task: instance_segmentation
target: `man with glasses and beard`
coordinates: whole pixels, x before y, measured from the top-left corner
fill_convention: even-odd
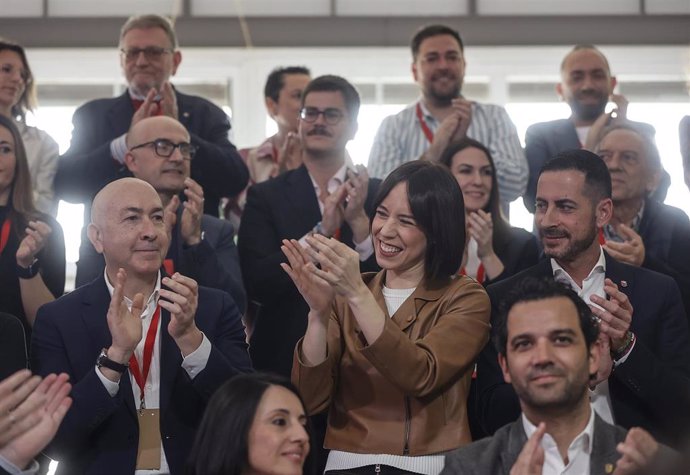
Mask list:
[[[582,148],[593,151],[602,130],[609,125],[627,120],[628,101],[623,95],[614,93],[617,82],[616,77],[611,75],[609,64],[605,56],[594,45],[576,45],[565,57],[561,64],[561,82],[556,85],[556,93],[571,108],[571,116],[567,119],[562,119],[534,124],[527,129],[525,137],[525,153],[529,167],[529,179],[523,199],[525,206],[531,213],[535,213],[535,195],[540,169],[550,158],[561,152],[577,148]],[[664,170],[662,178],[654,193],[654,198],[663,203],[670,181],[670,176]],[[651,125],[643,123],[634,123],[636,127],[653,141],[656,132]],[[609,101],[615,103],[615,109],[608,113],[604,111]]]
[[[597,156],[585,150],[572,150],[558,155],[543,167],[538,179],[535,221],[546,257],[537,265],[487,288],[492,304],[492,327],[497,323],[495,311],[501,298],[524,277],[548,277],[568,285],[588,304],[600,322],[600,364],[589,394],[594,409],[603,420],[627,428],[638,426],[648,430],[656,439],[673,446],[680,446],[690,427],[690,339],[686,317],[678,286],[671,277],[616,261],[603,250],[599,238],[603,226],[609,222],[613,212],[611,178],[605,163]],[[494,349],[488,344],[480,356],[477,369],[478,415],[484,430],[489,434],[518,417],[520,408],[513,388],[504,382]]]
[[[368,167],[371,175],[383,179],[395,168],[407,161],[418,159],[423,155],[426,160],[437,161],[448,143],[468,136],[484,144],[490,151],[495,163],[501,199],[504,205],[523,195],[526,186],[528,169],[524,154],[514,125],[503,107],[495,105],[481,104],[466,98],[461,93],[466,67],[463,43],[457,31],[445,25],[431,25],[421,28],[414,36],[411,43],[413,61],[411,68],[414,79],[419,86],[422,97],[399,113],[384,119],[377,133],[369,156]]]
[[[70,149],[60,158],[55,179],[55,189],[60,198],[73,203],[84,203],[84,225],[76,278],[76,287],[89,282],[94,276],[85,274],[82,260],[90,245],[86,235],[86,226],[90,219],[91,202],[98,191],[113,180],[129,175],[125,165],[125,156],[127,152],[126,135],[132,126],[146,117],[164,115],[180,121],[190,133],[192,143],[198,150],[191,168],[191,176],[205,191],[204,213],[218,217],[221,197],[236,195],[244,189],[248,180],[248,170],[235,147],[229,140],[230,121],[224,111],[204,98],[181,93],[169,82],[182,62],[182,55],[178,48],[177,38],[171,21],[157,15],[143,15],[129,18],[121,29],[119,42],[120,64],[127,83],[127,90],[118,97],[92,100],[77,109],[72,120],[74,127]]]

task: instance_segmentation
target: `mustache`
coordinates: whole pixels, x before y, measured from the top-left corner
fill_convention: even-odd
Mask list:
[[[589,97],[598,98],[602,98],[606,96],[601,92],[594,89],[584,89],[579,91],[576,95],[576,97],[580,98]]]
[[[571,236],[567,231],[556,226],[552,226],[554,227],[540,228],[539,231],[541,237],[558,238],[565,237],[567,238]]]
[[[307,133],[307,136],[311,136],[320,135],[328,137],[332,137],[332,135],[324,126],[316,125],[312,130]]]
[[[456,79],[456,75],[451,71],[448,69],[444,70],[439,71],[432,75],[431,80],[436,80],[442,78]]]
[[[531,380],[541,377],[546,376],[564,376],[564,371],[560,369],[553,366],[547,366],[549,367],[536,368],[528,373],[528,379]]]

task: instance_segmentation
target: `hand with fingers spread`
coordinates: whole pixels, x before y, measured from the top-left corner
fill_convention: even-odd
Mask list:
[[[644,473],[651,468],[659,449],[659,445],[653,437],[646,431],[638,427],[633,427],[628,432],[625,441],[617,445],[616,450],[623,455],[617,462],[613,475],[631,475]]]
[[[184,182],[185,186],[184,193],[188,199],[183,203],[184,209],[180,221],[180,232],[185,244],[189,246],[195,245],[201,242],[201,219],[203,215],[204,203],[204,193],[202,187],[195,181],[187,176]]]
[[[343,217],[353,231],[353,237],[355,242],[362,242],[369,234],[369,218],[366,213],[364,206],[367,197],[369,177],[366,168],[359,164],[354,171],[348,168],[347,173],[347,178],[344,184],[346,193]]]
[[[120,268],[116,275],[113,292],[107,314],[107,321],[112,340],[112,344],[108,351],[108,356],[111,360],[126,365],[142,337],[142,329],[141,316],[144,306],[144,295],[138,292],[133,299],[131,309],[129,309],[125,301],[124,288],[127,278],[126,270]],[[119,381],[120,374],[103,367],[101,371],[107,378],[113,381]]]
[[[270,176],[276,176],[284,172],[298,168],[303,163],[302,153],[303,151],[301,141],[298,134],[294,132],[289,132],[279,152],[275,173]]]
[[[169,335],[175,340],[184,357],[196,350],[202,342],[203,335],[196,325],[195,320],[196,311],[198,306],[198,285],[196,281],[177,272],[173,276],[163,278],[162,283],[166,288],[161,287],[159,305],[170,312],[171,319],[168,328]]]
[[[19,266],[27,268],[33,263],[37,255],[44,247],[48,240],[48,237],[52,231],[51,227],[47,224],[41,221],[29,221],[28,226],[25,230],[26,235],[20,243],[16,253],[16,261]]]
[[[594,315],[600,319],[600,332],[610,337],[611,341],[611,347],[614,352],[618,351],[625,343],[632,319],[633,312],[633,308],[627,296],[622,292],[618,290],[618,286],[610,279],[606,277],[604,285],[604,291],[609,298],[605,299],[596,295],[590,297],[592,303],[597,305],[590,305]]]
[[[15,423],[15,427],[25,426],[24,430],[17,432],[12,430],[0,432],[10,436],[9,441],[3,442],[0,438],[0,455],[21,469],[27,468],[34,457],[52,440],[71,405],[72,401],[68,395],[72,387],[68,382],[69,376],[65,373],[58,375],[52,374],[47,376],[36,386],[25,400],[14,412],[17,418],[22,411],[22,419]],[[21,407],[27,404],[31,401],[31,409],[23,412]],[[0,395],[0,404],[3,399]]]
[[[641,266],[645,258],[645,246],[640,235],[630,227],[624,224],[618,224],[616,231],[626,240],[621,243],[613,241],[607,241],[603,247],[614,259],[637,267]]]
[[[20,370],[0,382],[0,448],[9,442],[13,438],[27,430],[37,422],[36,418],[31,415],[45,401],[39,396],[34,396],[35,390],[41,382],[41,378],[37,376],[32,376],[30,370]]]
[[[320,235],[315,235],[307,238],[308,247],[307,251],[312,260],[320,265],[320,268],[314,267],[313,273],[329,284],[338,294],[350,300],[363,293],[369,293],[368,289],[362,280],[360,270],[359,254],[348,246],[334,239],[330,239]]]
[[[173,118],[177,120],[178,118],[178,112],[177,99],[173,88],[170,82],[166,81],[162,85],[160,89],[160,101],[158,105],[160,109],[162,114]]]
[[[545,423],[541,422],[535,431],[528,440],[521,451],[515,463],[510,470],[510,475],[541,475],[544,462],[544,450],[541,446],[541,441],[546,431],[546,427]]]
[[[305,249],[295,240],[283,240],[281,248],[282,251],[288,259],[288,263],[281,263],[281,267],[290,277],[312,311],[323,319],[327,319],[334,296],[334,291],[328,282],[324,280],[316,274],[317,269]]]

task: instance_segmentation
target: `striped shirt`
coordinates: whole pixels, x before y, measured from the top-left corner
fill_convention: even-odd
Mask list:
[[[500,106],[473,102],[471,122],[466,135],[484,144],[490,151],[495,164],[501,201],[507,203],[516,199],[524,193],[528,178],[528,166],[515,127],[504,108]],[[385,118],[378,131],[371,150],[367,167],[371,177],[384,178],[394,169],[405,162],[419,158],[429,148],[429,142],[422,129],[416,114],[416,102],[397,114]],[[431,131],[435,133],[440,124],[429,112],[421,99],[420,104],[424,115],[424,119]]]

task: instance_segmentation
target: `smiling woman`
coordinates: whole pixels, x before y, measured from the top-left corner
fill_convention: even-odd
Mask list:
[[[334,239],[318,235],[307,238],[308,247],[304,249],[297,241],[284,241],[283,250],[290,262],[282,267],[291,277],[310,307],[306,332],[295,348],[292,377],[304,396],[310,415],[328,409],[329,418],[325,446],[331,450],[325,473],[357,473],[361,467],[376,466],[385,473],[439,473],[444,465],[442,453],[470,442],[466,403],[473,362],[488,338],[489,303],[483,288],[470,278],[455,275],[460,265],[465,238],[463,198],[456,181],[443,166],[413,160],[394,170],[382,184],[374,204],[376,213],[371,222],[371,233],[377,262],[383,270],[376,274],[359,274],[358,253]]]

